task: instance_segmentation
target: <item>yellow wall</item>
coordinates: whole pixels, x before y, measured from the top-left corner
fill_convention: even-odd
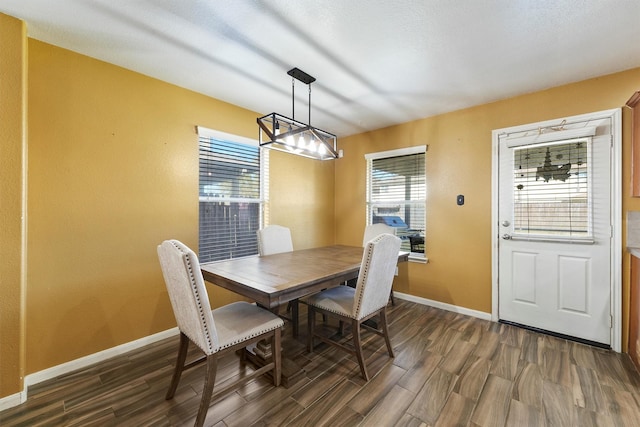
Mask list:
[[[301,157],[292,162],[292,155],[272,150],[270,154],[270,174],[272,183],[270,193],[270,223],[283,225],[291,228],[294,249],[303,249],[334,244],[334,162],[330,161],[319,161]]]
[[[23,158],[26,148],[26,62],[27,56],[26,31],[22,22],[6,15],[0,14],[0,244],[0,397],[17,393],[22,390],[23,362],[23,324],[24,326],[22,260],[24,245],[22,220],[23,216],[23,193],[24,187],[23,170]]]
[[[27,321],[27,373],[31,373],[174,327],[175,323],[157,262],[156,247],[163,239],[176,238],[195,248],[198,242],[198,155],[196,125],[253,138],[257,136],[256,113],[96,60],[34,40],[29,40],[29,239]],[[317,246],[333,242],[333,165],[311,166],[302,157],[273,155],[271,189],[274,205],[283,204],[272,210],[272,221],[291,226],[298,246]],[[318,224],[317,234],[302,237],[309,224],[305,214],[331,219]],[[228,302],[237,297],[210,286],[214,307]],[[317,186],[320,181],[330,182],[328,190]]]
[[[492,130],[512,126],[621,107],[634,92],[640,88],[640,68],[606,76],[438,116],[428,118],[341,139],[340,144],[346,157],[336,163],[336,216],[341,219],[336,223],[337,243],[358,244],[364,225],[365,186],[366,164],[364,158],[365,153],[424,144],[428,144],[427,161],[427,229],[426,248],[429,264],[409,263],[407,277],[395,285],[396,290],[418,296],[489,313],[491,312],[491,192]],[[623,221],[627,210],[640,210],[640,199],[630,198],[630,145],[628,115],[626,110],[623,115],[624,126],[623,137]],[[626,350],[629,258],[625,252],[623,268],[623,345]],[[457,194],[465,194],[465,206],[457,206],[455,199]]]

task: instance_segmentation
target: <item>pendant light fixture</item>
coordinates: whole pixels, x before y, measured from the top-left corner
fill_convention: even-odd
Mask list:
[[[293,68],[286,73],[292,77],[292,119],[274,112],[257,119],[259,130],[259,143],[261,147],[273,149],[314,159],[325,160],[337,159],[340,155],[337,149],[337,137],[333,134],[311,126],[311,85],[316,79],[297,68]],[[309,97],[308,110],[309,108],[308,124],[295,120],[295,79],[308,85]]]

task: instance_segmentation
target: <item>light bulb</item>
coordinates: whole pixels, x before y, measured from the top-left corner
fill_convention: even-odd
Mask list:
[[[306,142],[303,135],[301,134],[298,140],[298,147],[301,148],[305,148]]]

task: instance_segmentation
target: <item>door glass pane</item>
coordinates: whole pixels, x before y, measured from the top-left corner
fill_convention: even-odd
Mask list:
[[[555,237],[591,237],[590,199],[589,156],[590,142],[588,138],[514,148],[513,192],[514,208],[514,234],[523,235],[535,235]]]

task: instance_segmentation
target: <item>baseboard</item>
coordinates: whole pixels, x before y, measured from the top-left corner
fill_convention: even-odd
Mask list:
[[[400,299],[445,310],[486,320],[490,321],[492,320],[491,313],[488,313],[470,309],[441,302],[394,291],[393,293],[394,297]]]
[[[26,402],[26,390],[18,393],[8,396],[0,398],[0,411],[14,407]]]
[[[111,358],[117,356],[176,335],[179,333],[178,328],[177,327],[148,336],[77,359],[25,376],[23,391],[0,399],[0,411],[6,409],[22,404],[27,400],[28,387],[42,382],[89,366],[96,363],[102,362]]]
[[[177,327],[148,336],[114,347],[77,359],[25,376],[25,388],[32,385],[60,376],[79,369],[85,368],[91,365],[145,346],[170,337],[178,334],[179,332]]]

